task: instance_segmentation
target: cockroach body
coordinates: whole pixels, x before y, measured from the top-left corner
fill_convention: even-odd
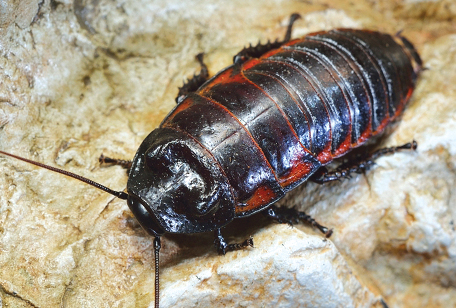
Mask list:
[[[131,164],[102,157],[101,161],[118,163],[130,168],[126,192],[116,192],[82,177],[9,154],[2,153],[79,179],[124,199],[143,228],[155,237],[156,275],[156,307],[158,307],[158,254],[160,247],[160,236],[166,233],[193,233],[215,231],[215,246],[220,253],[253,245],[251,238],[240,244],[227,244],[219,230],[236,218],[248,216],[259,211],[280,222],[304,220],[313,224],[328,236],[332,233],[304,213],[291,209],[282,209],[272,205],[289,191],[307,180],[323,183],[345,177],[350,173],[365,170],[376,157],[404,149],[416,149],[416,142],[393,148],[380,150],[360,161],[347,163],[330,173],[324,166],[382,132],[386,126],[401,114],[413,91],[422,63],[418,54],[410,42],[399,34],[392,36],[373,31],[344,29],[313,33],[300,39],[290,40],[292,24],[299,16],[293,14],[284,40],[246,48],[236,55],[233,64],[209,79],[201,54],[198,58],[203,70],[179,90],[178,104],[155,130],[148,135],[140,146]]]
[[[400,37],[403,45],[398,43],[389,35],[371,31],[342,29],[311,34],[301,39],[290,41],[262,55],[224,69],[195,91],[186,95],[157,128],[143,141],[134,158],[128,181],[128,204],[145,229],[156,236],[165,233],[190,233],[212,231],[223,227],[235,218],[247,216],[267,208],[285,195],[289,191],[310,178],[318,169],[366,142],[370,138],[382,132],[388,123],[400,115],[413,90],[421,62],[416,52],[404,38]],[[414,69],[412,60],[418,65]]]

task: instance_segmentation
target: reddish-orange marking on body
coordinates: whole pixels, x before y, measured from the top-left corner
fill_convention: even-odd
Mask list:
[[[241,72],[242,71],[246,70],[262,62],[259,58],[253,58],[251,59],[242,64]]]
[[[286,187],[305,177],[313,170],[314,166],[313,164],[309,163],[303,163],[302,160],[295,160],[297,161],[293,161],[293,166],[289,173],[285,176],[279,179],[279,183],[282,187]]]
[[[334,159],[341,156],[351,149],[351,134],[348,134],[346,138],[341,144],[334,152],[332,155]]]
[[[274,201],[277,197],[273,190],[266,186],[260,186],[254,193],[251,198],[247,200],[244,204],[240,205],[239,204],[235,206],[235,214],[239,214],[247,212],[254,211]]]
[[[241,83],[244,82],[242,76],[234,71],[234,67],[231,67],[216,77],[212,82],[208,84],[203,88],[196,93],[203,96],[205,96],[206,93],[210,91],[212,87],[218,84],[224,84],[233,82],[237,82]]]
[[[281,47],[277,49],[274,49],[262,55],[260,59],[265,59],[274,55],[283,51],[283,48],[282,47],[284,46],[286,46],[286,43],[285,45],[281,45],[283,46]]]
[[[352,145],[353,148],[358,146],[362,144],[368,140],[372,135],[372,128],[370,124],[371,121],[369,119],[369,124],[367,129],[363,132],[356,143]]]
[[[299,38],[297,39],[291,40],[282,45],[282,47],[289,46],[291,46],[304,40],[302,39],[304,38]]]
[[[331,143],[328,143],[324,149],[324,150],[319,153],[317,157],[318,161],[320,161],[322,165],[324,165],[332,161],[331,148]]]
[[[388,124],[390,123],[391,119],[389,116],[386,116],[382,121],[375,131],[372,132],[372,135],[375,135],[383,131]]]
[[[413,92],[413,87],[409,87],[406,95],[402,102],[399,105],[399,109],[398,107],[395,113],[394,118],[395,118],[401,114],[405,106],[409,100]]]
[[[161,125],[162,127],[164,126],[173,119],[175,115],[188,108],[194,105],[194,100],[190,98],[186,97],[185,100],[176,106],[172,113],[167,116],[164,120]]]

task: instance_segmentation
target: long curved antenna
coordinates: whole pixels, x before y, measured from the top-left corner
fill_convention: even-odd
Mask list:
[[[40,167],[62,174],[76,179],[85,183],[93,186],[97,188],[115,196],[121,199],[127,200],[128,194],[122,191],[115,191],[109,188],[91,180],[71,172],[67,171],[54,167],[30,160],[19,156],[15,155],[2,151],[0,151],[0,155],[1,154],[23,161],[34,165]]]

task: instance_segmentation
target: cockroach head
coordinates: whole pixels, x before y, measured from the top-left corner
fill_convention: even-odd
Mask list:
[[[211,154],[192,138],[184,133],[168,128],[157,128],[143,141],[136,154],[130,172],[127,186],[128,194],[128,205],[140,223],[150,234],[157,235],[165,233],[192,233],[210,231],[225,225],[234,218],[234,202],[230,186],[220,167]]]

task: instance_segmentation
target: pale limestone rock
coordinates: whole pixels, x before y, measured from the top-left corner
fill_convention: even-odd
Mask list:
[[[218,306],[267,307],[304,307],[316,305],[320,307],[371,307],[379,304],[379,297],[374,295],[367,287],[362,285],[354,273],[332,243],[318,235],[309,235],[297,229],[284,225],[274,225],[255,234],[255,240],[259,243],[258,247],[238,252],[231,253],[222,258],[206,258],[203,263],[199,262],[195,263],[185,262],[176,267],[176,271],[182,268],[190,268],[194,275],[189,275],[166,285],[163,294],[162,305],[172,307],[178,306],[185,307],[213,307],[216,302]]]
[[[214,73],[230,63],[233,55],[245,44],[283,36],[289,14],[299,11],[304,18],[296,23],[294,36],[336,27],[370,28],[393,33],[400,29],[417,46],[428,69],[422,74],[411,102],[391,136],[381,146],[400,144],[416,139],[419,144],[417,153],[402,153],[379,159],[373,170],[340,183],[322,186],[308,183],[281,203],[300,206],[336,232],[328,241],[309,227],[270,224],[257,217],[238,222],[226,232],[235,234],[237,240],[253,235],[256,247],[218,257],[213,248],[211,235],[169,236],[164,238],[161,259],[162,307],[381,307],[380,298],[384,298],[390,307],[452,307],[456,305],[456,237],[454,227],[456,215],[456,107],[456,41],[452,1],[384,1],[380,3],[340,1],[310,4],[305,2],[277,1],[246,2],[242,1],[77,1],[4,1],[0,7],[0,149],[58,166],[98,181],[114,189],[124,189],[127,178],[123,169],[99,167],[96,160],[100,153],[130,159],[142,140],[170,111],[182,79],[199,70],[193,56],[204,50],[210,71]],[[139,228],[124,202],[77,182],[1,156],[0,170],[0,307],[153,307],[153,262],[152,239]]]
[[[15,0],[11,1],[2,1],[0,4],[0,27],[7,27],[14,22],[19,28],[24,29],[30,26],[34,19],[37,15],[40,5],[41,5],[39,0]]]

